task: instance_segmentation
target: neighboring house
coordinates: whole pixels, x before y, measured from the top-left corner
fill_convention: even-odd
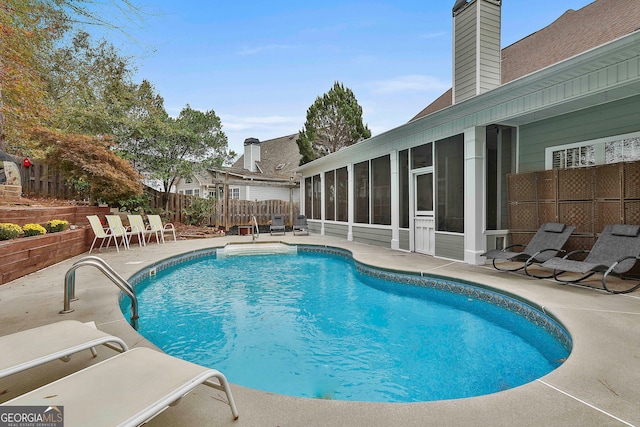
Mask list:
[[[640,159],[640,4],[639,0],[597,0],[579,10],[569,10],[550,25],[505,48],[500,48],[501,0],[458,0],[453,2],[453,87],[418,114],[406,124],[304,165],[297,170],[303,175],[301,210],[308,216],[311,232],[402,250],[424,253],[474,264],[483,264],[483,251],[498,246],[509,234],[509,223],[506,175],[511,173],[580,166]]]
[[[196,174],[188,179],[180,179],[176,185],[176,193],[204,197],[208,196],[222,198],[225,186],[228,187],[228,195],[230,199],[249,200],[254,201],[275,200],[292,201],[297,202],[300,198],[300,180],[295,171],[299,164],[301,156],[297,144],[297,134],[294,134],[261,142],[255,138],[247,138],[244,143],[244,154],[231,166]]]

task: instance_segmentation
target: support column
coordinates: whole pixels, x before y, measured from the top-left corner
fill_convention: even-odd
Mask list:
[[[480,254],[484,252],[484,239],[485,189],[484,169],[486,145],[486,131],[484,127],[466,128],[464,132],[465,184],[464,228],[465,232],[464,243],[464,261],[469,264],[478,265],[483,264]]]
[[[391,204],[391,225],[392,229],[391,250],[399,250],[399,222],[400,214],[399,191],[400,181],[399,183],[398,150],[393,150],[390,154],[390,160],[391,186],[390,190]]]
[[[354,203],[354,180],[353,173],[354,169],[352,163],[347,165],[348,177],[348,226],[347,241],[353,241],[353,233],[354,211],[355,206]]]
[[[325,236],[325,195],[325,174],[326,173],[322,172],[318,175],[320,176],[320,181],[319,186],[320,184],[321,205],[320,210],[321,210],[320,214],[321,224],[321,235]]]

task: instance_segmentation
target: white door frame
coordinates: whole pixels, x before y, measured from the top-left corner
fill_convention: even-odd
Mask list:
[[[435,203],[434,182],[433,177],[434,171],[434,167],[427,167],[412,171],[412,177],[411,181],[412,191],[411,190],[412,197],[411,202],[412,214],[412,227],[413,249],[415,252],[433,255],[435,247],[435,214],[434,209]],[[432,200],[431,210],[421,210],[417,202],[418,198],[418,177],[432,174],[432,186],[431,190]]]

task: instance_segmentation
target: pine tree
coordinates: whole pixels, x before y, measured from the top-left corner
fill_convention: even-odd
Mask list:
[[[362,109],[358,103],[353,92],[342,84],[336,81],[331,89],[321,97],[318,97],[308,110],[303,130],[299,131],[298,145],[302,158],[300,164],[306,163],[371,137],[371,132],[363,122],[362,115]]]

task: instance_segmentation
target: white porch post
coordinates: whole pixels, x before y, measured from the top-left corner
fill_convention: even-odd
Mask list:
[[[353,232],[354,210],[354,183],[353,185],[354,180],[353,173],[354,169],[352,163],[347,165],[348,177],[348,226],[347,241],[353,241]]]
[[[325,184],[324,182],[325,178],[325,174],[326,173],[322,172],[319,174],[320,178],[320,185],[321,205],[320,210],[321,210],[320,214],[321,222],[321,235],[325,235],[325,190]]]
[[[398,153],[396,149],[390,152],[390,158],[391,188],[390,187],[391,195],[391,225],[392,229],[391,250],[399,250],[399,219],[400,215],[399,190],[400,181],[399,183],[398,162]]]
[[[465,181],[464,191],[465,195],[464,216],[464,228],[465,232],[464,243],[464,261],[469,264],[482,265],[480,254],[484,252],[484,236],[483,229],[485,206],[484,166],[486,141],[486,132],[484,127],[465,128],[464,135]]]

